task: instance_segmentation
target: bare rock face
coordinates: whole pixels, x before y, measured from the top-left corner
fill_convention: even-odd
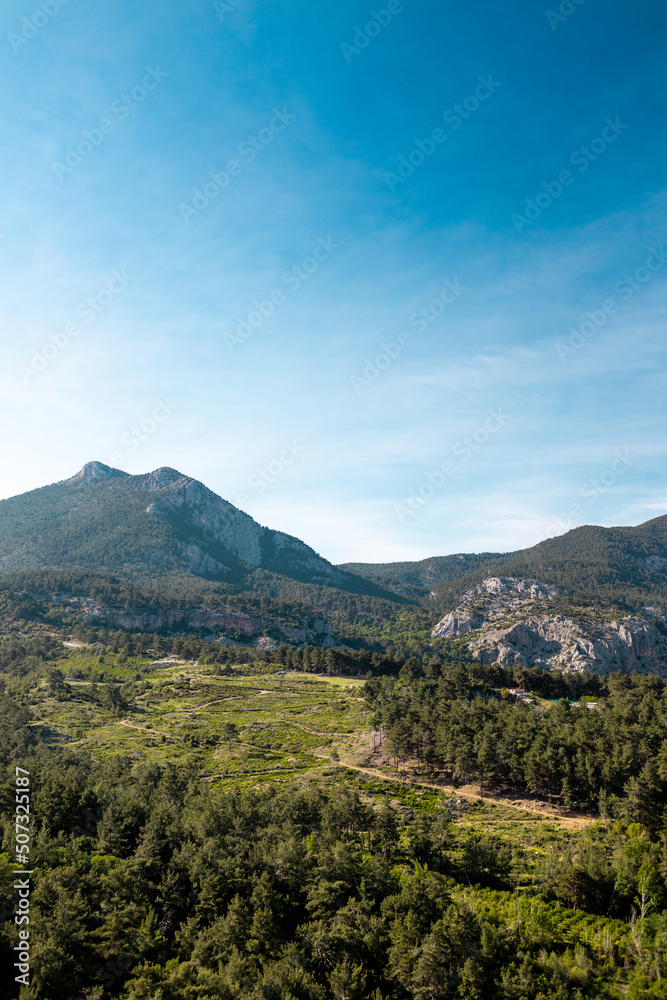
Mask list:
[[[225,552],[247,564],[289,574],[295,571],[313,578],[313,582],[332,583],[340,576],[335,567],[302,541],[289,535],[262,526],[251,517],[214,493],[197,480],[165,467],[151,472],[135,489],[153,494],[146,510],[146,515],[173,519],[195,530],[209,543],[222,546]],[[198,543],[181,543],[185,567],[194,573],[207,576],[224,576],[230,568]]]
[[[515,578],[501,577],[489,577],[482,581],[478,589],[480,593],[497,594],[505,594],[513,596],[523,596],[534,599],[556,597],[558,592],[556,588],[550,585],[534,581]]]
[[[505,667],[515,665],[607,674],[615,671],[649,673],[667,676],[667,629],[665,621],[650,609],[644,609],[644,613],[607,619],[593,608],[572,608],[562,612],[554,603],[561,596],[556,588],[540,582],[511,578],[489,578],[464,595],[459,606],[443,618],[433,629],[433,637],[467,636],[466,645],[474,657],[484,664],[499,663]]]
[[[254,647],[261,650],[265,650],[274,651],[278,649],[279,645],[277,641],[267,636],[262,636],[253,643]]]
[[[143,631],[154,631],[165,629],[176,634],[184,631],[193,632],[226,645],[235,643],[224,633],[231,631],[241,634],[244,643],[263,649],[275,649],[282,643],[302,648],[306,645],[314,645],[326,648],[339,648],[331,620],[308,615],[299,615],[288,622],[263,615],[256,615],[230,609],[214,609],[203,607],[193,610],[135,611],[102,605],[95,599],[88,597],[68,596],[62,599],[54,594],[51,598],[67,605],[66,614],[80,614],[86,624]],[[268,630],[274,637],[264,635]]]
[[[85,464],[80,471],[68,479],[63,481],[63,484],[72,485],[84,485],[98,482],[102,480],[111,478],[128,477],[128,474],[120,470],[108,466],[97,461],[93,461]]]
[[[483,616],[465,608],[461,607],[446,615],[435,627],[432,632],[433,637],[449,638],[465,634],[482,627],[484,620]]]
[[[169,468],[160,468],[149,474],[136,488],[157,494],[148,506],[146,513],[153,516],[167,516],[178,517],[202,532],[205,537],[221,542],[235,557],[251,565],[260,566],[262,561],[262,537],[264,530],[254,519],[218,496],[198,481]],[[186,545],[183,550],[191,571],[198,573],[207,572],[203,567],[204,553],[194,545]],[[224,570],[224,566],[208,554],[209,568],[216,562]]]

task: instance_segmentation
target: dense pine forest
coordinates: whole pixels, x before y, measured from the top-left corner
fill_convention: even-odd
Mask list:
[[[641,823],[656,834],[661,830],[667,799],[667,684],[654,676],[613,675],[609,677],[547,674],[538,669],[512,672],[477,666],[441,670],[436,664],[425,679],[409,662],[401,668],[401,679],[373,678],[366,685],[367,696],[376,710],[377,726],[382,727],[397,766],[414,758],[420,767],[442,772],[448,779],[464,783],[472,779],[487,789],[507,786],[541,796],[557,796],[565,805],[579,804],[595,814]],[[509,684],[514,676],[538,695],[555,701],[547,710],[535,706],[535,700],[512,696],[506,687],[490,689],[488,684]]]
[[[519,551],[500,554],[489,553],[463,554],[427,559],[422,561],[385,564],[346,564],[344,568],[428,606],[449,610],[465,590],[471,589],[487,576],[504,576],[539,580],[557,586],[568,599],[575,601],[622,605],[635,611],[648,603],[663,608],[667,605],[667,590],[664,571],[667,534],[667,517],[661,516],[638,526],[606,528],[592,525],[582,526]]]
[[[77,648],[64,649],[60,639],[44,635],[1,642],[0,752],[2,756],[2,926],[3,998],[154,1000],[366,1000],[477,998],[536,1000],[593,997],[664,997],[667,971],[667,728],[667,684],[653,677],[595,677],[482,667],[451,646],[427,657],[314,650],[253,651],[254,660],[240,661],[241,647],[217,650],[227,658],[212,661],[210,647],[196,639],[97,633]],[[110,732],[121,732],[126,719],[140,727],[144,702],[174,690],[206,683],[194,700],[202,715],[204,698],[233,698],[245,677],[249,692],[286,698],[289,678],[328,676],[340,670],[340,654],[368,680],[334,703],[329,750],[310,770],[252,778],[247,770],[222,780],[202,772],[204,744],[220,745],[222,758],[253,737],[261,755],[286,753],[290,713],[284,707],[280,723],[230,723],[211,713],[205,739],[184,734],[178,759],[161,758],[158,738],[152,758],[141,752],[88,752],[47,720],[95,707]],[[16,768],[30,774],[30,986],[18,986],[11,973],[17,942],[13,806]],[[336,737],[353,707],[386,767],[360,768],[341,760]],[[545,817],[502,803],[506,794],[531,796],[558,809]],[[165,679],[157,680],[151,656],[187,657]]]

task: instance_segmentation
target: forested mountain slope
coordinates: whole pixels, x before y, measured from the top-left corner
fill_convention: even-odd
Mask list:
[[[540,609],[515,609],[498,633],[499,616],[493,613],[468,648],[486,662],[555,663],[577,670],[586,658],[595,668],[602,649],[607,669],[641,669],[663,673],[667,666],[661,629],[667,626],[667,515],[635,527],[582,527],[515,553],[457,554],[404,563],[332,565],[301,540],[263,526],[195,480],[167,467],[136,477],[93,461],[70,479],[0,502],[0,579],[10,608],[22,606],[28,621],[64,623],[63,614],[109,628],[177,632],[256,643],[264,639],[329,646],[343,643],[380,652],[392,644],[420,655],[443,633],[430,631],[446,613],[456,611],[488,579],[509,579],[556,587],[559,596]],[[593,624],[576,624],[589,606],[597,609]],[[620,614],[639,615],[642,620],[620,623]],[[461,633],[446,626],[446,634],[455,638]],[[71,602],[67,609],[59,598],[59,593]],[[565,624],[553,617],[565,614]]]
[[[281,598],[281,581],[271,577],[396,599],[393,594],[384,594],[379,586],[336,568],[298,538],[262,526],[196,480],[167,467],[145,475],[133,476],[93,461],[70,479],[0,502],[0,573],[47,567],[92,569],[98,572],[110,572],[161,583],[171,574],[186,574],[239,586],[251,591],[256,587]]]
[[[381,564],[347,563],[339,565],[339,569],[361,576],[406,597],[416,600],[422,600],[435,596],[437,587],[466,578],[476,571],[495,564],[504,558],[504,554],[496,553],[461,554],[438,556],[414,562],[407,561]]]
[[[64,649],[59,643],[24,639],[0,643],[0,759],[0,797],[9,806],[20,792],[25,814],[6,808],[0,815],[0,937],[0,1000],[73,1000],[451,1000],[664,1000],[667,971],[667,905],[665,819],[667,804],[667,684],[656,678],[586,678],[535,671],[529,678],[544,698],[539,708],[508,695],[509,672],[445,656],[422,672],[408,660],[397,677],[375,676],[362,686],[285,672],[285,662],[241,665],[153,663],[154,648],[114,650],[114,640],[92,648]],[[29,878],[29,925],[16,925],[17,878]],[[363,767],[338,763],[355,746],[369,758]],[[16,979],[18,961],[29,967],[29,988]],[[455,788],[471,779],[485,800]]]
[[[663,608],[667,606],[667,514],[635,527],[617,527],[583,526],[515,553],[463,555],[429,559],[411,563],[374,564],[348,563],[341,567],[391,588],[397,592],[408,591],[413,598],[443,610],[451,608],[460,596],[488,577],[509,577],[536,580],[557,586],[569,597],[577,600],[621,603],[637,610],[648,603]]]

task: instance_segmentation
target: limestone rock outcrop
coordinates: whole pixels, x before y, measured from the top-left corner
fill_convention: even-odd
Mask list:
[[[220,497],[197,480],[169,468],[160,468],[149,474],[135,488],[153,494],[145,512],[150,516],[167,518],[197,531],[203,540],[198,543],[181,543],[185,569],[200,575],[223,575],[229,567],[224,557],[229,554],[247,564],[287,575],[295,575],[315,582],[335,584],[340,574],[333,565],[321,557],[304,542],[287,534],[264,527],[247,514]],[[205,551],[218,546],[219,552]]]
[[[608,616],[601,608],[568,606],[555,587],[532,580],[494,577],[486,579],[464,595],[456,609],[447,614],[432,630],[433,637],[451,638],[464,637],[468,649],[481,663],[599,673],[607,674],[615,671],[649,673],[667,677],[667,622],[648,607],[642,613]]]

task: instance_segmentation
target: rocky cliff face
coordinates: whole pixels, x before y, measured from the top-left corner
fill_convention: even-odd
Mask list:
[[[560,594],[555,587],[535,581],[513,578],[491,577],[464,595],[458,607],[443,618],[433,629],[433,637],[466,637],[466,645],[474,657],[484,663],[574,671],[585,671],[605,674],[615,671],[649,673],[667,676],[667,628],[664,619],[647,608],[640,614],[610,619],[590,608],[569,608],[561,612],[558,607]]]
[[[80,621],[89,626],[154,632],[163,629],[174,633],[193,632],[209,640],[226,644],[239,641],[261,648],[276,648],[282,643],[298,647],[313,645],[324,647],[338,647],[332,624],[329,620],[308,615],[296,617],[290,622],[281,621],[269,616],[254,615],[233,610],[201,608],[192,610],[140,611],[121,609],[102,604],[89,596],[39,595],[63,606],[66,614],[71,621]],[[263,635],[268,631],[270,636]]]
[[[206,539],[219,541],[237,558],[253,566],[261,566],[263,528],[249,516],[218,496],[198,481],[169,468],[160,468],[150,474],[135,489],[153,494],[145,512],[152,517],[171,517],[198,529]],[[223,569],[222,564],[206,553],[199,545],[182,543],[184,555],[192,572],[204,574]]]
[[[196,531],[200,540],[179,540],[187,568],[194,573],[207,576],[223,575],[228,568],[224,556],[225,552],[251,566],[267,568],[279,573],[307,579],[312,582],[335,584],[340,575],[334,566],[303,542],[286,534],[261,526],[254,519],[214,493],[198,481],[169,468],[160,468],[149,474],[135,489],[154,494],[145,511],[152,517],[166,517],[174,523]],[[217,546],[223,551],[211,551]]]

